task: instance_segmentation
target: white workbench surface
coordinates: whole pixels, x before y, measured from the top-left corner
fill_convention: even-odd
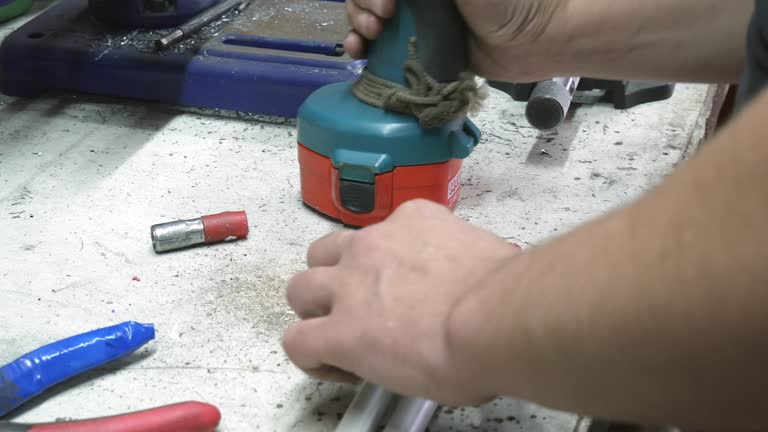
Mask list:
[[[0,365],[48,342],[129,319],[156,324],[158,338],[137,354],[48,392],[15,413],[15,420],[38,421],[118,413],[192,399],[215,403],[223,412],[221,431],[331,431],[354,393],[354,388],[312,382],[290,365],[280,347],[281,331],[295,318],[284,301],[283,291],[289,276],[304,268],[304,255],[309,242],[339,227],[302,207],[300,199],[294,123],[210,115],[137,102],[68,95],[56,95],[35,100],[0,99],[0,328]],[[466,164],[458,215],[504,236],[528,245],[557,234],[637,195],[671,170],[698,141],[712,100],[709,87],[680,85],[671,100],[620,112],[604,106],[580,108],[559,134],[542,136],[524,124],[522,105],[494,92],[485,111],[475,119],[485,138]],[[558,432],[576,429],[579,417],[509,400],[501,400],[477,409],[443,410],[432,431],[460,430]],[[243,208],[249,213],[251,232],[249,240],[156,256],[148,232],[153,223]]]

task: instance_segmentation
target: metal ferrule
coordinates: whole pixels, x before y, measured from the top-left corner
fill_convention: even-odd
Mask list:
[[[196,245],[205,243],[205,236],[202,218],[195,218],[197,219],[183,220],[153,225],[151,228],[151,234],[154,251],[158,253],[181,249]]]

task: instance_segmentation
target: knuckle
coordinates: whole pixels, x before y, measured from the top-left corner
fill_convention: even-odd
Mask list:
[[[373,15],[369,12],[363,11],[358,11],[353,17],[353,27],[364,36],[369,39],[370,39],[376,36],[378,25],[378,19]]]
[[[304,272],[296,275],[291,278],[288,282],[285,293],[286,297],[286,300],[293,309],[297,303],[300,292],[302,285],[302,279],[306,273]]]
[[[311,291],[320,289],[327,285],[329,276],[320,268],[305,271],[294,276],[290,279],[287,285],[285,295],[289,306],[295,310],[308,300],[312,298]]]
[[[361,59],[364,55],[364,43],[360,35],[354,31],[350,31],[345,38],[343,44],[345,49],[350,56],[355,59]]]
[[[352,251],[369,253],[379,247],[381,240],[380,227],[375,225],[364,228],[357,232],[354,237],[350,240],[350,246]]]
[[[383,17],[388,18],[392,17],[394,15],[396,7],[396,2],[393,0],[385,0],[379,2],[380,6],[380,12]]]
[[[353,16],[353,27],[362,35],[366,37],[369,35],[368,28],[368,23],[367,14],[359,13]]]
[[[314,268],[320,266],[331,266],[336,264],[345,242],[349,234],[349,230],[342,230],[333,232],[314,242],[308,247],[306,259],[309,267]]]
[[[498,42],[535,42],[543,36],[559,7],[559,2],[547,1],[549,2],[522,2],[518,4],[509,4],[505,6],[499,15],[499,19],[497,23],[489,29],[489,39]]]
[[[324,275],[324,268],[315,268],[304,271],[295,275],[289,282],[288,288],[294,292],[299,292],[304,289],[319,285],[324,282],[326,278]]]
[[[420,198],[405,202],[398,208],[396,212],[409,216],[442,213],[448,210],[444,206],[427,199]]]
[[[299,364],[299,353],[298,349],[301,345],[299,342],[300,337],[298,325],[291,325],[284,331],[281,343],[282,347],[287,357],[294,363]]]
[[[425,204],[423,199],[416,199],[407,201],[400,205],[396,211],[396,213],[401,213],[409,214],[419,210]]]
[[[356,1],[346,1],[346,12],[348,24],[354,29],[360,31],[364,23],[365,16],[370,14],[366,12],[361,7]]]
[[[353,18],[355,15],[357,10],[353,1],[347,1],[345,7],[346,5],[346,11],[348,22],[351,26],[353,23]]]
[[[306,257],[306,262],[309,264],[313,263],[317,258],[319,253],[319,249],[318,242],[314,242],[309,245],[309,246],[307,250]]]
[[[395,1],[391,0],[359,0],[360,6],[361,6],[379,16],[383,18],[387,18],[391,17],[394,13],[395,5]]]
[[[281,342],[282,348],[288,359],[297,367],[305,371],[309,369],[316,368],[318,364],[312,353],[311,348],[308,348],[308,334],[305,327],[301,323],[297,323],[290,326],[284,331]]]

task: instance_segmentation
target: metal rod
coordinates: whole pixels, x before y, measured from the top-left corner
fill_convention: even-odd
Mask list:
[[[236,9],[238,13],[242,13],[248,6],[249,5],[251,0],[244,0]]]
[[[395,396],[381,387],[367,382],[363,384],[348,408],[338,426],[335,432],[372,432],[376,431],[381,420]]]
[[[224,0],[214,6],[204,11],[175,29],[167,35],[159,39],[155,40],[155,49],[162,50],[188,37],[221,17],[233,9],[243,5],[247,0]]]
[[[553,129],[560,125],[565,118],[570,107],[573,96],[578,86],[580,79],[579,77],[557,77],[537,84],[532,93],[526,106],[526,117],[529,123],[534,127],[540,130],[544,131]]]
[[[401,398],[388,422],[384,432],[424,432],[429,425],[439,405],[434,401],[418,398],[405,397]]]

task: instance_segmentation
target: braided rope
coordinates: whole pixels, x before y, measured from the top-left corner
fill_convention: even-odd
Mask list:
[[[456,81],[445,83],[439,83],[427,73],[417,58],[415,37],[409,40],[409,56],[404,66],[404,73],[408,87],[380,78],[365,70],[352,89],[354,95],[367,104],[387,110],[416,116],[422,128],[432,128],[439,127],[457,118],[480,110],[488,92],[485,84],[478,86],[474,75],[470,73],[461,73]]]

